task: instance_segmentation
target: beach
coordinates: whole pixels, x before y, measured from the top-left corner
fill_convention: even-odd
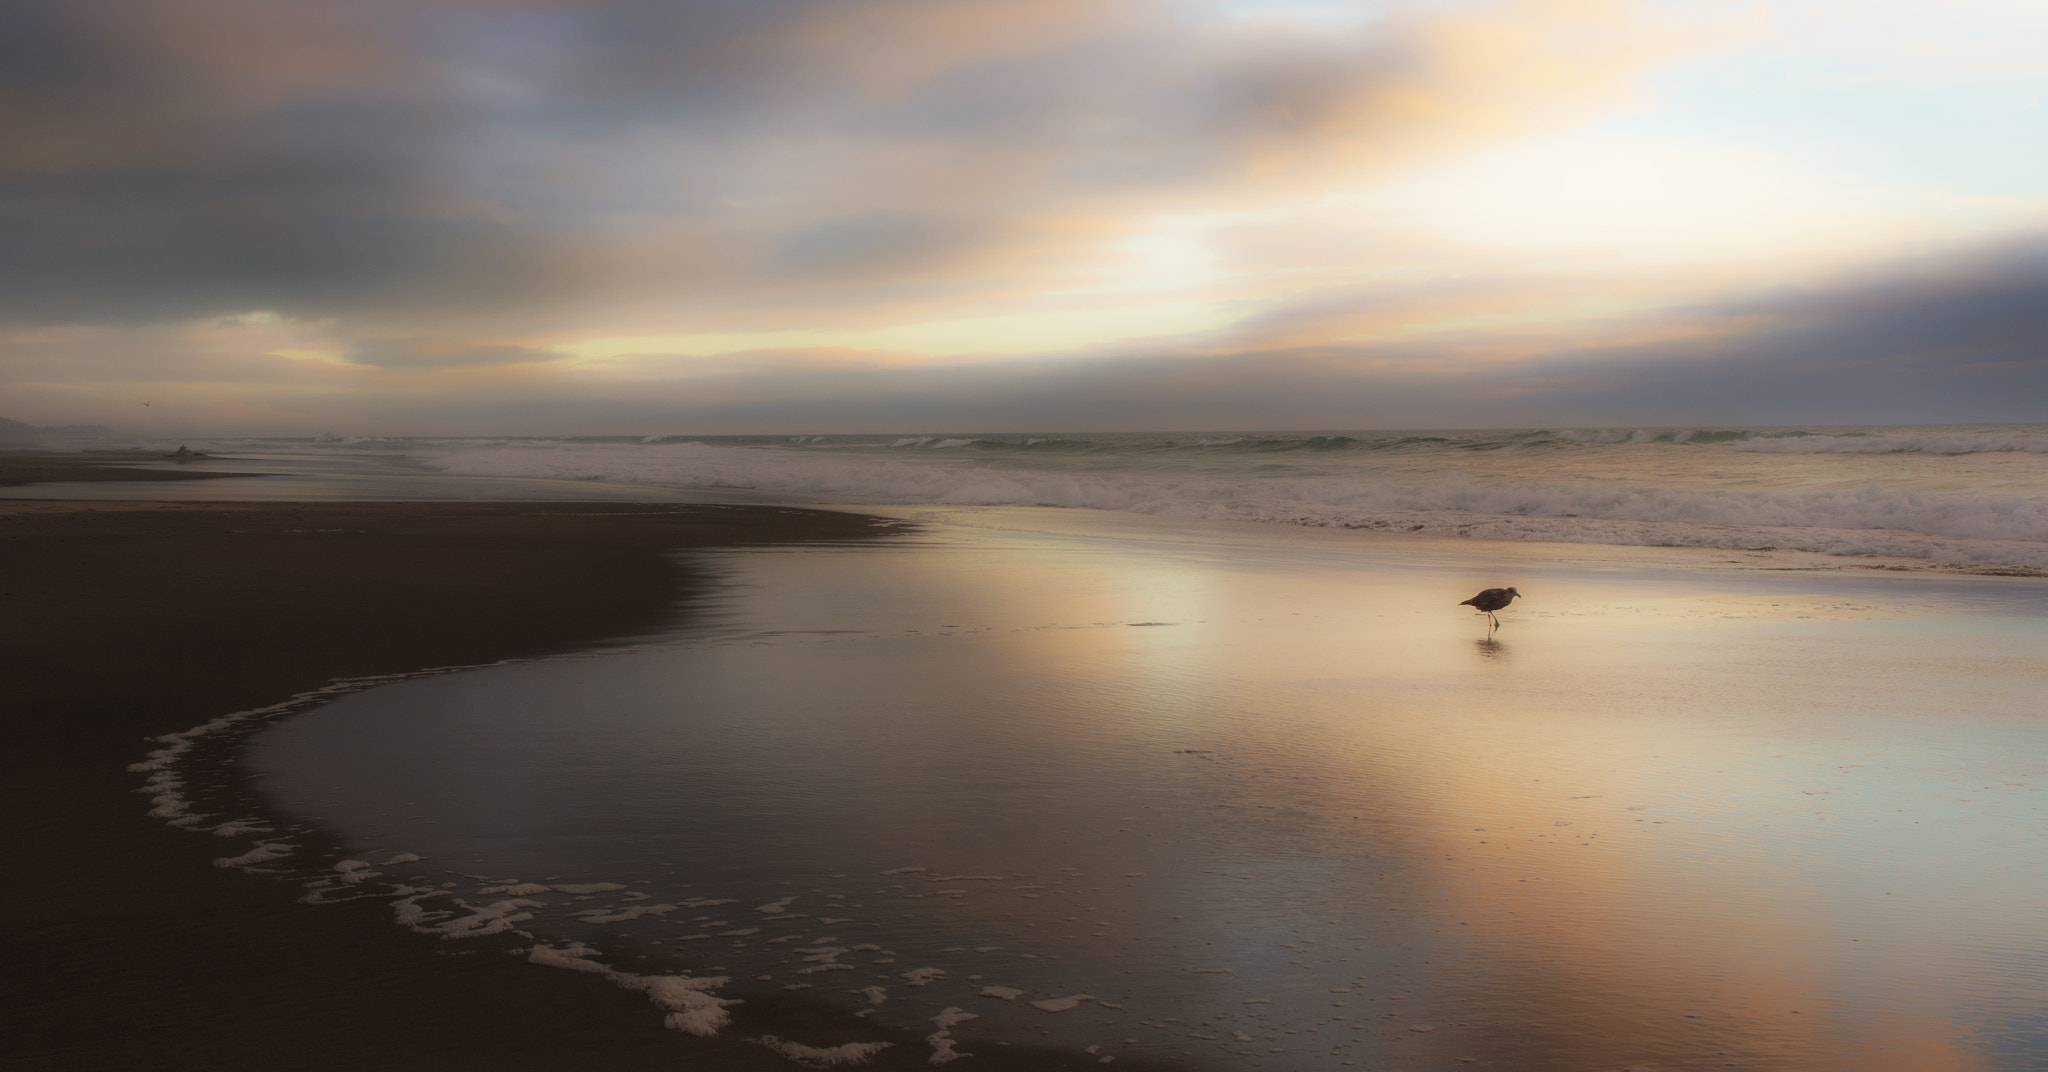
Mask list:
[[[465,949],[460,957],[389,925],[388,906],[358,903],[314,911],[295,903],[296,888],[210,866],[220,844],[150,820],[127,765],[150,748],[146,739],[346,678],[529,656],[646,633],[668,624],[689,582],[663,554],[673,547],[866,536],[868,521],[843,514],[736,508],[619,511],[616,507],[456,504],[335,506],[15,502],[0,513],[8,691],[7,834],[22,875],[9,898],[26,925],[11,948],[5,1061],[11,1068],[158,1068],[569,1067],[597,1058],[610,1067],[675,1067],[678,1038],[604,986]],[[781,1060],[735,1044],[718,1062],[743,1067]]]
[[[573,3],[9,2],[0,236],[0,818],[11,860],[0,1070],[561,1069],[1336,1072],[2043,1072],[2048,1048],[2048,168],[2039,147],[2048,4],[1784,3],[1758,13],[1688,0]]]
[[[12,0],[6,7],[0,277],[0,819],[10,857],[0,1070],[868,1070],[1275,1072],[2042,1072],[2048,1051],[2048,169],[2039,142],[2048,3],[1781,3],[1759,12],[1690,0],[507,3]]]
[[[8,836],[39,867],[22,887],[31,934],[11,976],[11,1067],[623,1067],[786,1068],[851,1055],[894,1069],[972,1053],[974,1067],[1511,1068],[2001,1069],[2048,1050],[2025,1013],[2040,992],[2027,958],[2047,940],[2029,911],[2044,865],[2028,834],[2047,761],[2033,732],[2046,591],[2036,577],[1978,576],[1867,556],[1482,540],[1011,507],[888,506],[855,512],[648,500],[648,490],[596,484],[612,502],[154,502],[17,499],[0,505],[13,723]],[[163,737],[346,679],[379,678],[208,736],[165,766]],[[1509,580],[1525,592],[1495,631],[1456,600]],[[680,988],[712,998],[730,1022],[674,1020],[650,996]]]
[[[212,479],[244,475],[203,464],[209,460],[203,455],[188,457],[162,456],[131,451],[77,451],[69,452],[14,450],[0,453],[0,487],[49,484],[54,482],[95,484],[108,482],[143,483]]]
[[[2034,579],[1912,575],[1810,555],[1521,545],[993,509],[892,511],[919,522],[903,539],[840,547],[692,552],[687,558],[715,579],[696,621],[613,654],[546,660],[386,686],[287,719],[251,738],[241,769],[281,811],[343,835],[365,881],[421,892],[414,927],[455,938],[510,912],[540,945],[622,970],[715,978],[704,993],[751,1003],[799,994],[836,1011],[851,1041],[947,1021],[946,1044],[980,1056],[1033,1037],[1065,1051],[1193,1068],[1738,1067],[1783,1072],[1998,1068],[2037,1053],[2030,955],[2047,937],[2029,909],[2044,861],[2031,846],[2044,754],[2033,731],[2044,591]],[[1526,592],[1496,629],[1451,602],[1491,571],[1508,572]]]

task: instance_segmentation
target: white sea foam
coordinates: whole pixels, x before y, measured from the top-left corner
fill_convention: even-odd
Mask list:
[[[626,891],[628,887],[615,883],[543,885],[512,880],[484,887],[484,892],[510,895],[479,908],[443,890],[402,886],[388,887],[395,922],[417,932],[460,940],[510,932],[546,906],[529,895],[550,892],[586,895]],[[199,740],[373,685],[441,674],[455,667],[379,677],[339,680],[276,704],[217,717],[192,728],[155,739],[160,746],[128,769],[147,775],[141,791],[151,795],[151,815],[179,826],[196,827],[204,817],[192,812],[179,769]],[[578,942],[560,949],[537,944],[527,952],[530,963],[601,975],[622,988],[644,992],[652,1003],[665,1011],[664,1025],[670,1029],[708,1038],[730,1022],[728,1007],[741,1002],[711,993],[729,982],[727,976],[642,975],[619,971],[590,958],[594,951]],[[298,846],[284,839],[257,840],[246,852],[213,860],[219,868],[254,869],[293,854]],[[351,889],[381,876],[366,859],[341,859],[328,866],[332,877],[311,884],[325,888],[337,880]],[[618,911],[595,910],[581,915],[582,922],[618,922],[649,916],[657,918],[679,907],[671,904],[637,904]],[[230,837],[271,831],[257,819],[242,819],[215,824],[212,833]],[[826,1063],[857,1063],[888,1044],[879,1042],[819,1052],[847,1058]],[[419,855],[403,852],[392,855],[385,865],[420,862]],[[691,907],[734,903],[734,899],[690,898]],[[458,909],[429,909],[422,900],[451,899]],[[761,906],[764,913],[778,912],[790,902],[786,900]],[[331,903],[318,888],[305,899],[315,903]]]
[[[926,1037],[926,1042],[934,1048],[927,1062],[936,1065],[948,1064],[955,1060],[972,1055],[957,1049],[957,1042],[952,1038],[950,1029],[960,1023],[979,1018],[978,1014],[966,1012],[956,1007],[947,1007],[930,1020],[939,1030]]]
[[[979,1018],[979,1014],[966,1012],[958,1007],[947,1007],[930,1020],[937,1028],[948,1029],[960,1023]]]
[[[528,952],[528,962],[543,966],[596,974],[610,974],[611,969],[603,963],[586,959],[595,952],[579,943],[567,948],[557,949],[543,945],[535,945]]]
[[[944,1065],[963,1057],[969,1057],[974,1055],[957,1049],[957,1041],[952,1038],[950,1031],[942,1030],[926,1037],[926,1041],[934,1048],[928,1060],[929,1064]]]
[[[601,883],[571,884],[559,884],[548,887],[556,892],[577,895],[588,895],[622,891],[628,888],[618,883],[599,882]]]
[[[235,856],[218,858],[212,860],[213,866],[220,868],[244,868],[278,859],[294,852],[294,847],[286,842],[259,842],[247,852]]]
[[[649,916],[659,917],[677,909],[677,905],[665,904],[633,905],[616,911],[594,910],[576,914],[582,922],[603,925],[629,921]]]
[[[445,918],[446,913],[431,913],[418,903],[419,896],[407,896],[392,903],[395,923],[416,931],[422,927],[434,916]]]
[[[543,903],[524,898],[509,898],[478,908],[465,905],[470,914],[453,918],[435,928],[444,939],[465,939],[500,934],[513,930],[515,925],[533,918],[533,913],[525,910],[544,907]]]
[[[1726,549],[1782,548],[1838,555],[1883,555],[1948,566],[2048,569],[2048,453],[2048,426],[1841,429],[1641,428],[1502,431],[1199,434],[802,436],[786,437],[441,438],[331,437],[325,441],[217,440],[197,445],[207,451],[410,456],[455,475],[551,478],[691,488],[744,488],[790,501],[1071,507],[1204,519],[1362,528],[1446,536]],[[1981,473],[1940,462],[1988,456],[2003,458]]]
[[[537,883],[518,883],[487,886],[477,890],[481,894],[500,894],[518,897],[528,897],[551,892],[551,887]]]
[[[846,1065],[865,1064],[881,1051],[894,1045],[886,1041],[860,1042],[847,1043],[832,1047],[815,1047],[769,1035],[763,1035],[748,1040],[770,1049],[795,1062],[812,1068],[824,1068]]]
[[[1731,449],[1743,452],[1802,454],[1838,453],[1871,454],[1912,453],[1939,455],[1956,455],[1990,453],[2048,453],[2048,435],[2018,431],[1982,431],[1978,432],[1868,433],[1849,435],[1818,434],[1793,437],[1748,439],[1732,444]]]
[[[179,771],[198,741],[317,703],[379,684],[435,675],[461,667],[443,667],[396,675],[339,679],[317,689],[299,693],[279,703],[219,716],[190,728],[153,738],[161,746],[149,752],[145,759],[128,765],[128,771],[147,775],[142,786],[136,791],[150,796],[149,816],[167,821],[172,827],[197,828],[209,817],[194,812]],[[292,853],[294,844],[281,838],[259,841],[242,854],[214,859],[214,867],[249,869]],[[212,831],[225,838],[272,831],[258,821],[244,819],[217,824]]]
[[[854,970],[854,965],[840,963],[838,958],[848,951],[845,947],[828,945],[819,945],[796,950],[803,962],[809,965],[796,970],[795,974],[804,975],[818,974],[831,971]],[[871,986],[870,990],[879,990]]]
[[[1067,507],[1197,519],[1277,523],[1504,539],[1734,549],[1780,548],[1838,555],[1883,555],[1947,565],[2048,568],[2048,491],[2048,460],[1973,483],[1967,472],[1910,467],[1842,469],[1826,455],[2048,455],[2048,429],[2025,428],[1802,433],[1743,430],[1652,430],[1417,436],[1204,439],[1170,443],[1130,436],[1066,440],[1074,449],[1045,453],[1049,441],[1037,439],[903,437],[891,443],[771,444],[503,441],[435,452],[430,462],[450,474],[596,480],[684,487],[749,489],[794,501]],[[1752,459],[1738,476],[1701,475],[1739,458]]]
[[[368,861],[350,859],[337,862],[332,868],[339,876],[342,881],[352,885],[361,883],[371,878],[380,877],[382,873],[372,870]]]
[[[675,975],[653,976],[632,976],[627,973],[613,972],[613,979],[620,985],[645,991],[651,1002],[668,1011],[664,1019],[664,1027],[703,1037],[710,1037],[731,1021],[727,1006],[741,1003],[737,999],[720,998],[709,992],[726,984],[726,977],[690,977]]]
[[[710,992],[728,984],[729,976],[692,977],[677,975],[643,975],[620,971],[589,958],[593,951],[579,944],[559,949],[538,943],[527,952],[529,962],[545,966],[600,975],[621,988],[644,992],[651,1003],[665,1010],[664,1027],[703,1037],[713,1036],[730,1022],[729,1006],[741,1003],[739,999],[722,998]]]

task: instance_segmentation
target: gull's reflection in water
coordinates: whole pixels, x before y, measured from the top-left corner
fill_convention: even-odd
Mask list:
[[[1474,642],[1476,650],[1481,657],[1490,660],[1506,660],[1509,656],[1511,649],[1499,640],[1491,636]]]

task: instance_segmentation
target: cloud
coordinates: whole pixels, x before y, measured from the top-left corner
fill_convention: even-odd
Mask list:
[[[1610,411],[1749,414],[1752,421],[1924,422],[2039,421],[2041,401],[2048,398],[2048,235],[2034,235],[1969,250],[1911,259],[1812,287],[1782,288],[1668,314],[1667,321],[1697,329],[1696,339],[1662,347],[1617,347],[1607,354],[1559,362],[1557,371],[1605,380],[1570,389],[1578,405]]]
[[[399,339],[377,339],[356,342],[347,349],[346,360],[355,364],[388,369],[446,369],[527,364],[561,360],[565,355],[557,352],[516,345],[479,343],[467,340]]]
[[[1712,302],[1639,311],[1597,322],[1510,330],[1481,326],[1389,338],[1295,344],[1284,341],[1344,313],[1342,296],[1325,293],[1251,331],[1238,329],[1146,347],[958,362],[899,352],[798,347],[687,358],[627,355],[590,365],[523,346],[458,337],[392,339],[358,346],[344,362],[265,356],[332,344],[284,321],[213,325],[174,341],[104,329],[44,330],[0,342],[0,388],[11,417],[42,423],[93,421],[129,428],[144,415],[77,401],[116,382],[149,383],[150,416],[194,427],[302,434],[333,429],[416,434],[1154,430],[1236,430],[1275,428],[1769,425],[2037,421],[2048,378],[2048,235],[1901,261],[1797,288],[1763,288]],[[1370,313],[1407,300],[1429,310],[1465,295],[1513,291],[1513,279],[1455,288],[1384,288],[1352,295]]]
[[[1637,160],[1657,196],[1619,212],[1614,172],[1644,141],[1595,159],[1572,147],[1548,179],[1570,197],[1536,198],[1534,176],[1470,150],[1618,107],[1642,72],[1674,54],[1670,34],[1624,0],[1412,0],[1350,23],[1292,24],[1206,0],[358,0],[17,0],[0,16],[0,382],[11,417],[123,424],[133,387],[150,384],[151,409],[277,432],[363,421],[391,431],[608,431],[1287,426],[2038,419],[2048,271],[2042,238],[1895,263],[1794,288],[1767,284],[1829,262],[1562,259],[1540,242],[1512,258],[1487,245],[1503,228],[1481,218],[1462,244],[1384,180],[1451,157],[1481,173],[1467,199],[1579,238],[1596,217],[1641,240],[1639,219],[1759,219],[1747,200],[1711,203],[1665,181],[1696,157]],[[676,337],[721,345],[866,340],[876,351],[814,347],[713,355],[615,355],[620,339]],[[1119,333],[1182,334],[1009,358],[990,355]],[[1136,327],[1054,331],[1059,319]]]
[[[591,325],[727,331],[811,319],[900,318],[963,302],[1003,300],[1084,277],[1101,249],[1158,212],[1297,195],[1597,106],[1666,48],[1619,0],[1516,0],[1437,11],[1418,8],[1351,27],[1307,28],[1231,19],[1194,0],[699,0],[661,4],[632,0],[19,0],[0,12],[0,321],[22,324],[143,324],[262,310],[319,321],[362,337],[535,332]]]

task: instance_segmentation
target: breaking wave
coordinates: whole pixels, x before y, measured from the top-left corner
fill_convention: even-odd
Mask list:
[[[1859,482],[1815,481],[1807,470],[1757,488],[1688,482],[1669,454],[1696,433],[1610,433],[1613,444],[1660,444],[1656,464],[1614,465],[1630,456],[1556,459],[1565,432],[1448,435],[1157,438],[912,436],[850,441],[845,437],[805,437],[804,441],[502,442],[434,453],[430,464],[451,474],[589,480],[686,488],[747,489],[785,499],[848,504],[1008,505],[1096,509],[1185,518],[1293,524],[1523,540],[1733,549],[1783,548],[1839,555],[1895,556],[1948,565],[2048,569],[2048,495],[1916,486],[1907,475]],[[1791,455],[2048,453],[2048,435],[2029,430],[1961,433],[1734,434],[1706,441],[1702,449]],[[1313,452],[1310,461],[1279,463],[1273,453]]]
[[[1938,455],[1961,455],[1991,453],[2013,453],[2048,454],[2048,436],[2030,431],[2005,433],[1905,434],[1866,433],[1810,434],[1794,437],[1748,439],[1735,444],[1733,449],[1746,452],[1875,454],[1910,453]]]

